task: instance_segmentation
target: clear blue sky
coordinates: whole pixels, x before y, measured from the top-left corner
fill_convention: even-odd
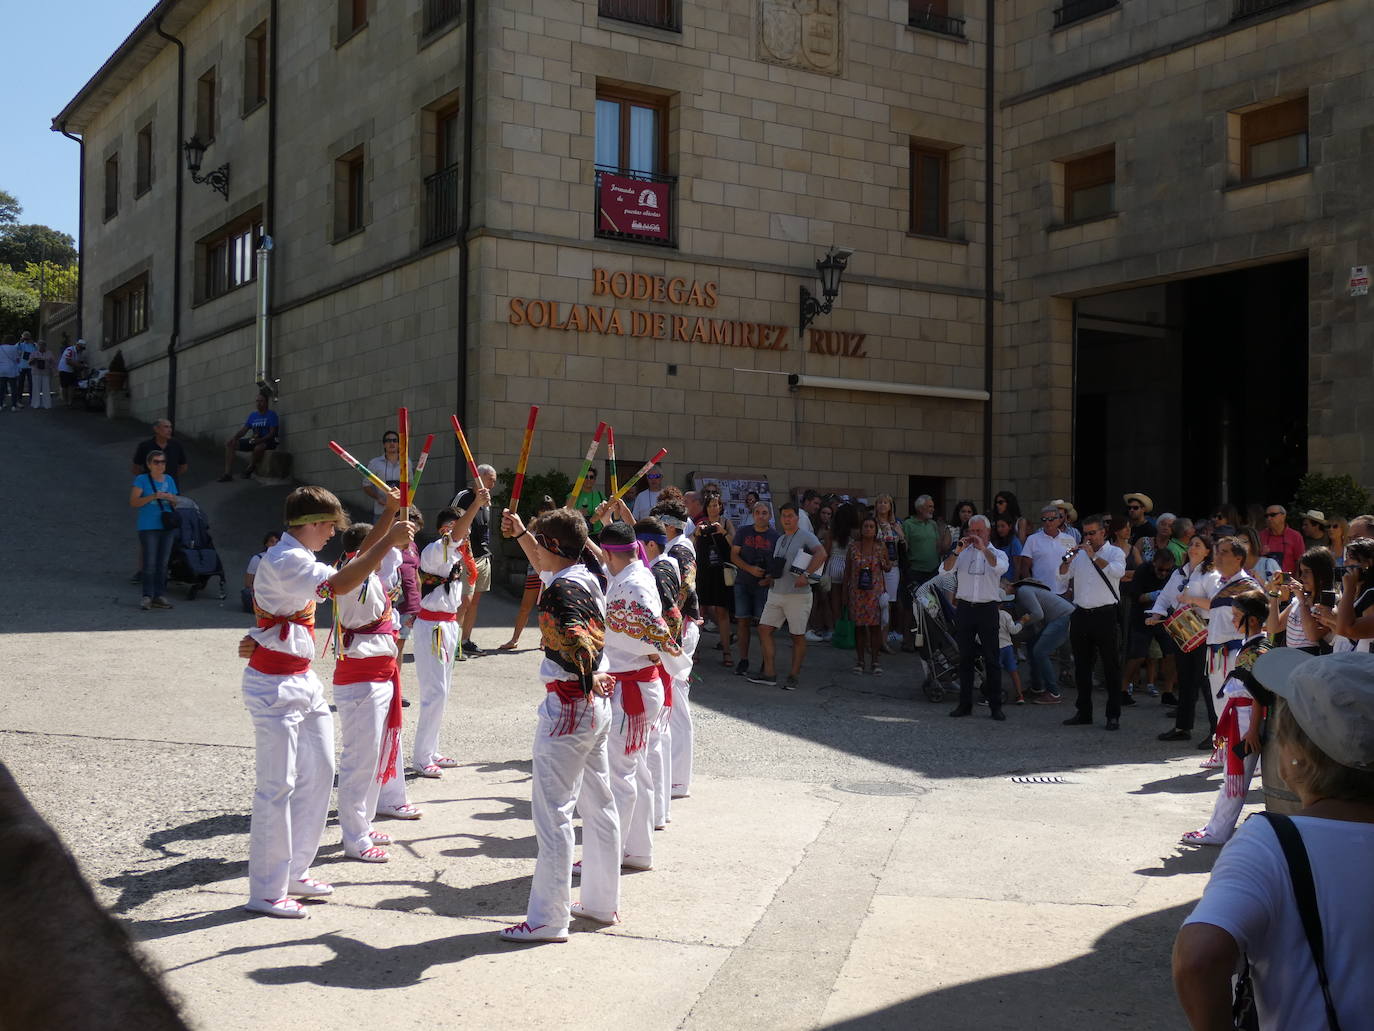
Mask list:
[[[153,7],[155,0],[50,0],[35,2],[4,2],[9,41],[4,104],[0,104],[0,146],[5,156],[0,165],[0,187],[17,197],[23,207],[21,222],[44,224],[77,237],[78,222],[78,144],[51,130],[51,121]]]

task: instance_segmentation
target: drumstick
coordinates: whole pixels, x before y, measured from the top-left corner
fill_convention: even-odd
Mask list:
[[[427,436],[420,455],[417,461],[410,487],[413,501],[418,492],[418,486],[428,458],[434,439],[434,433]]]
[[[638,480],[644,476],[669,453],[666,448],[660,448],[657,454],[647,462],[629,478],[623,486],[612,495],[610,502],[619,501],[623,496]]]
[[[474,481],[478,480],[478,473],[476,464],[458,419],[456,415],[451,415],[451,423],[462,450],[468,462],[471,474]]]
[[[530,411],[517,467],[514,478],[509,508],[510,512],[518,512],[518,506],[521,494],[536,421],[539,410],[537,406],[531,405]]]
[[[345,463],[351,465],[356,471],[360,473],[385,495],[390,494],[391,488],[374,473],[337,443],[331,440],[329,446]]]
[[[399,488],[400,496],[399,503],[400,519],[406,520],[410,503],[410,475],[408,459],[409,441],[409,424],[408,409],[403,406],[398,408],[399,464]]]
[[[612,426],[607,425],[608,439],[608,459],[610,467],[610,487],[613,495],[617,493],[618,489],[618,475],[615,454],[615,445],[614,430]]]
[[[606,427],[605,422],[599,422],[591,444],[586,454],[584,463],[580,470],[573,487],[571,495],[575,506],[584,484],[585,480],[600,444],[600,440]]]

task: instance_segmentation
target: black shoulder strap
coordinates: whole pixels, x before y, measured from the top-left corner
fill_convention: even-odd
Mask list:
[[[1288,816],[1264,811],[1263,816],[1268,820],[1284,852],[1299,912],[1314,961],[1325,1005],[1328,1024],[1331,1031],[1341,1031],[1333,1001],[1324,960],[1324,939],[1309,856],[1297,827]]]
[[[1119,593],[1106,576],[1102,568],[1097,566],[1094,558],[1090,557],[1090,564],[1108,588],[1115,601],[1119,603],[1120,599]]]

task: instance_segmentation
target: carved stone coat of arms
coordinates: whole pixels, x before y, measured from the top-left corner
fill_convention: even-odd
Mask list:
[[[840,0],[761,0],[759,12],[759,58],[765,62],[800,68],[831,75],[841,75],[843,22]]]

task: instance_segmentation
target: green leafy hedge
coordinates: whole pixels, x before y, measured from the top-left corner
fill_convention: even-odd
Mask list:
[[[1328,517],[1337,516],[1348,518],[1368,512],[1370,508],[1370,493],[1350,475],[1330,476],[1318,473],[1309,473],[1300,479],[1292,509],[1298,512],[1318,510]]]

